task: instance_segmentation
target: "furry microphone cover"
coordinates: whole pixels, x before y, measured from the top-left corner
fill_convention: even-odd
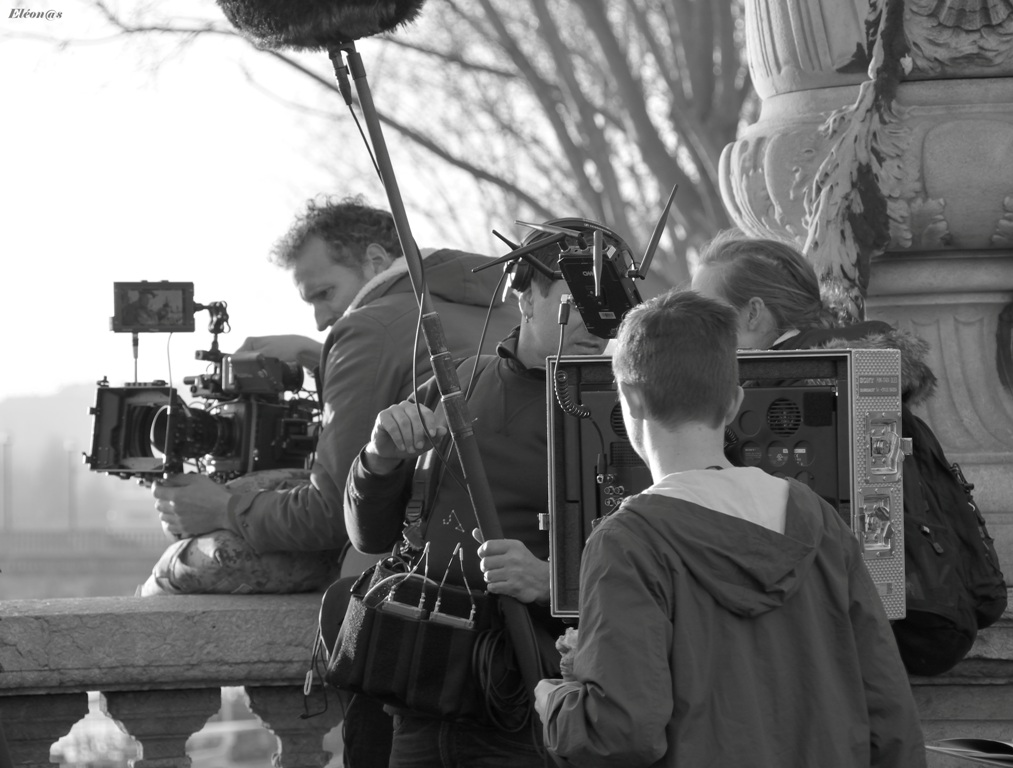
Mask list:
[[[218,0],[219,6],[230,23],[261,46],[273,49],[288,48],[311,50],[325,50],[339,44],[386,32],[412,22],[418,15],[425,0],[361,0],[357,2],[339,2],[323,0]]]

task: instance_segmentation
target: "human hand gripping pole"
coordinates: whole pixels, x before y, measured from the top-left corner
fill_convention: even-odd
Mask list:
[[[503,535],[495,504],[475,438],[470,414],[446,340],[440,317],[433,307],[424,279],[421,258],[413,238],[386,147],[358,55],[352,50],[349,63],[372,143],[378,168],[385,187],[409,274],[422,314],[422,328],[449,429],[462,469],[462,474],[479,528],[484,539],[502,539]],[[533,701],[534,686],[543,677],[533,627],[526,607],[512,597],[500,596],[500,602],[510,639],[515,651],[529,697]]]
[[[358,38],[388,31],[417,17],[423,0],[360,0],[356,2],[328,2],[324,0],[296,4],[285,0],[217,0],[230,22],[260,45],[269,48],[286,47],[328,51],[340,90],[350,108],[351,96],[348,79],[350,73],[369,135],[377,171],[384,186],[404,255],[406,266],[421,311],[423,333],[462,473],[481,534],[486,540],[503,538],[502,529],[472,427],[472,422],[438,313],[434,309],[425,283],[421,257],[412,234],[362,62],[353,42]],[[501,596],[500,604],[530,700],[542,673],[536,638],[526,606],[511,597]]]

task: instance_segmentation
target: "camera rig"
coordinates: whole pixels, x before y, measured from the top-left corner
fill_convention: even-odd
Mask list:
[[[226,302],[213,302],[207,305],[193,304],[194,311],[206,309],[211,317],[208,329],[214,336],[209,350],[198,350],[194,356],[211,364],[209,373],[184,378],[194,402],[187,403],[175,388],[165,381],[135,382],[112,388],[106,377],[98,382],[95,404],[90,411],[93,418],[92,449],[84,460],[91,470],[148,483],[169,474],[181,473],[188,462],[217,482],[224,482],[255,470],[304,467],[315,448],[321,413],[317,399],[303,391],[303,372],[301,366],[257,353],[224,354],[219,348],[218,335],[229,330]]]

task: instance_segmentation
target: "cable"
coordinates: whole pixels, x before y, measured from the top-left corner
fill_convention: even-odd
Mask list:
[[[173,388],[172,373],[172,369],[170,347],[174,332],[169,332],[166,342],[166,352],[168,375],[169,388]]]
[[[561,301],[559,316],[560,320],[560,333],[555,362],[553,369],[553,390],[560,408],[567,414],[582,419],[589,419],[599,438],[601,449],[601,455],[605,456],[605,442],[602,432],[595,420],[591,419],[592,413],[590,409],[582,404],[574,403],[570,397],[566,374],[559,368],[564,339],[564,333],[569,314],[569,304],[565,296]]]
[[[348,107],[354,121],[365,146],[373,166],[383,186],[383,178],[369,142],[358,118],[350,103]]]
[[[332,50],[328,56],[331,60],[339,90],[347,106],[365,146],[375,171],[380,179],[381,186],[384,186],[383,177],[377,162],[372,148],[353,107],[353,101],[349,76],[349,69],[341,55],[340,50]]]
[[[162,450],[163,455],[162,468],[166,475],[170,469],[170,461],[173,461],[170,455],[171,444],[173,437],[173,421],[174,411],[173,395],[174,391],[170,347],[174,332],[170,332],[166,340],[166,354],[168,375],[169,395],[169,400],[166,412],[166,427]],[[178,468],[181,474],[183,470],[183,465],[181,461]]]
[[[478,634],[472,652],[472,666],[485,699],[485,709],[487,717],[496,728],[505,732],[514,733],[521,731],[529,722],[533,708],[529,706],[529,700],[522,676],[518,673],[511,675],[511,665],[505,661],[512,656],[503,630],[489,629]]]
[[[492,312],[495,306],[496,298],[500,294],[500,289],[507,277],[507,273],[505,271],[501,276],[492,294],[486,314],[478,344],[475,353],[471,376],[467,390],[464,397],[467,402],[472,394],[476,378],[475,374],[478,364],[478,359],[481,354],[482,349],[488,329]]]
[[[422,428],[434,451],[439,459],[444,470],[449,473],[461,488],[468,492],[467,484],[453,469],[448,458],[440,449],[438,441],[433,437],[426,426],[421,410],[418,394],[419,387],[417,377],[417,370],[415,362],[417,358],[419,337],[420,339],[423,313],[421,301],[419,303],[418,318],[413,342],[412,357],[412,396]],[[437,480],[437,494],[444,473],[441,471]],[[423,292],[426,284],[423,282]]]

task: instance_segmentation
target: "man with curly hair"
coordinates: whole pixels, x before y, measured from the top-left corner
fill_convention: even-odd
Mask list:
[[[266,488],[248,475],[224,487],[199,474],[180,475],[156,484],[153,493],[164,530],[185,540],[177,545],[196,555],[198,547],[228,554],[203,558],[212,571],[216,562],[228,562],[228,573],[197,574],[196,586],[180,589],[171,572],[149,580],[141,594],[163,591],[294,592],[324,588],[336,577],[337,561],[348,543],[343,514],[343,492],[349,469],[360,448],[368,442],[376,413],[412,394],[414,384],[425,382],[432,374],[425,342],[415,340],[419,309],[391,213],[368,206],[360,197],[337,201],[311,202],[274,248],[273,261],[290,272],[302,299],[312,307],[318,331],[329,330],[324,342],[296,335],[247,338],[237,352],[253,352],[299,364],[315,373],[323,409],[322,429],[309,477]],[[500,270],[471,271],[488,258],[450,249],[422,251],[425,281],[445,331],[446,343],[456,361],[475,354],[488,312],[487,353],[513,327],[516,314],[496,296]],[[186,564],[187,551],[160,561]],[[346,752],[351,750],[352,733],[346,733]]]
[[[409,396],[414,381],[423,382],[431,375],[425,343],[420,342],[413,358],[418,307],[391,214],[369,206],[359,197],[339,201],[311,202],[274,249],[273,261],[290,271],[301,298],[313,308],[318,331],[330,330],[324,343],[298,335],[249,337],[236,352],[255,352],[302,365],[316,373],[323,404],[323,427],[308,482],[281,492],[257,490],[238,494],[199,475],[186,475],[155,485],[154,496],[165,530],[175,535],[194,536],[220,529],[239,534],[257,553],[341,550],[347,542],[342,511],[343,489],[348,470],[360,447],[368,441],[376,412]],[[487,335],[491,346],[512,327],[512,311],[495,298],[497,270],[471,272],[487,258],[454,250],[422,251],[427,285],[446,332],[447,345],[457,360],[474,353],[489,305],[494,303]]]
[[[415,381],[422,383],[431,375],[426,346],[421,340],[413,358],[418,306],[391,215],[356,198],[320,204],[312,202],[274,249],[274,261],[291,272],[302,299],[313,307],[318,331],[330,330],[324,343],[300,335],[249,337],[238,350],[296,362],[316,372],[323,402],[323,428],[308,483],[281,492],[257,491],[236,494],[200,475],[187,475],[157,485],[153,496],[167,532],[190,537],[221,528],[239,534],[256,552],[341,550],[347,542],[341,501],[348,470],[360,447],[368,441],[377,412],[408,397]],[[497,270],[472,273],[472,268],[486,262],[486,257],[447,249],[422,252],[426,283],[446,333],[447,344],[456,360],[474,354],[489,305],[494,304],[486,337],[490,347],[512,327],[513,312],[495,297]]]

